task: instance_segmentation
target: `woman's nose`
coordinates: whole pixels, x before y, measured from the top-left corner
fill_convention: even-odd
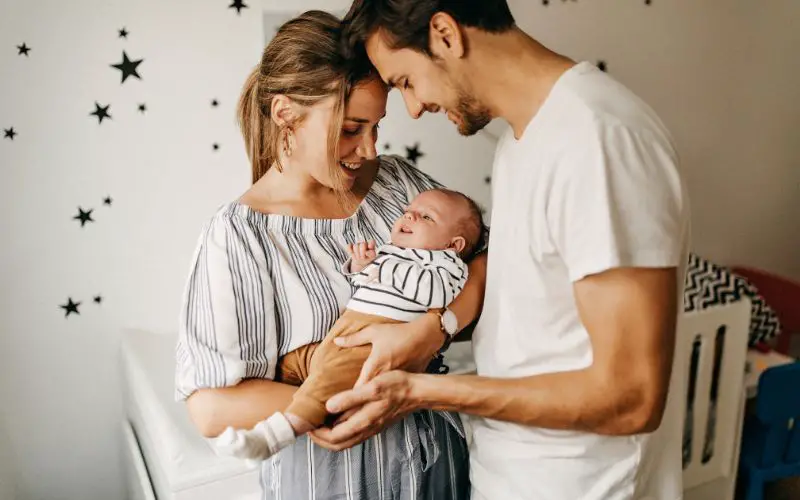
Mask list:
[[[375,134],[366,134],[359,144],[357,148],[357,152],[358,156],[364,159],[372,159],[376,158],[377,154],[376,150],[375,145],[377,138]]]

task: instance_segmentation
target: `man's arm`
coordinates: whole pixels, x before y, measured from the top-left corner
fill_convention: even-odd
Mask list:
[[[629,268],[611,270],[585,278],[574,284],[574,292],[580,317],[590,335],[593,352],[593,364],[586,369],[514,379],[494,379],[474,376],[442,377],[420,375],[412,384],[411,397],[419,401],[419,406],[443,410],[451,410],[538,427],[587,431],[602,434],[631,434],[653,431],[660,425],[668,389],[673,356],[677,307],[677,281],[675,269],[640,269]]]
[[[677,273],[675,269],[618,268],[583,278],[573,286],[580,317],[589,334],[593,350],[593,364],[586,369],[511,379],[497,379],[473,376],[440,376],[393,371],[380,375],[365,385],[335,396],[328,401],[328,411],[340,412],[359,407],[363,407],[341,424],[315,433],[315,441],[331,449],[345,449],[371,435],[384,424],[412,411],[422,408],[457,411],[527,425],[554,429],[577,430],[609,435],[629,435],[652,431],[660,425],[668,389],[673,356],[677,307]]]

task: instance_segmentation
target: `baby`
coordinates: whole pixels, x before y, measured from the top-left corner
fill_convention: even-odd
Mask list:
[[[353,387],[371,350],[371,346],[340,348],[333,342],[336,337],[353,334],[372,324],[408,322],[430,310],[446,308],[462,290],[468,273],[465,261],[481,246],[484,230],[480,210],[471,199],[458,192],[440,189],[423,192],[415,198],[405,212],[393,225],[390,244],[375,248],[374,241],[348,246],[349,259],[342,265],[342,271],[357,288],[346,309],[321,343],[309,344],[287,354],[280,361],[276,380],[300,386],[285,412],[278,412],[248,430],[235,430],[230,427],[213,442],[219,454],[254,460],[264,460],[295,441],[296,437],[321,426],[328,416],[324,403],[332,396]]]

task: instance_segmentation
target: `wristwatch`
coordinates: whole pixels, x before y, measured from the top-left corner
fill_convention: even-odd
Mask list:
[[[458,331],[458,320],[454,313],[447,308],[437,310],[437,315],[439,316],[440,324],[440,328],[445,337],[445,341],[439,352],[443,352],[447,350],[453,338]]]

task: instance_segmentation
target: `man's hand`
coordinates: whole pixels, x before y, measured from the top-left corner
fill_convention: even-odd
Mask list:
[[[439,325],[438,316],[429,312],[408,323],[388,324],[380,324],[369,326],[354,334],[335,338],[335,343],[341,347],[353,347],[371,344],[372,348],[370,355],[363,365],[361,373],[355,385],[356,388],[369,381],[378,374],[398,369],[414,372],[422,372],[430,363],[444,342],[444,337]]]
[[[337,395],[327,401],[327,410],[332,413],[345,412],[333,428],[320,428],[310,433],[311,439],[320,446],[334,451],[338,451],[349,448],[371,437],[416,409],[416,400],[413,396],[414,374],[396,370],[382,374],[365,384]]]
[[[373,240],[369,240],[371,241],[352,244],[347,245],[347,251],[351,259],[351,272],[356,273],[361,271],[376,258],[375,241]]]

